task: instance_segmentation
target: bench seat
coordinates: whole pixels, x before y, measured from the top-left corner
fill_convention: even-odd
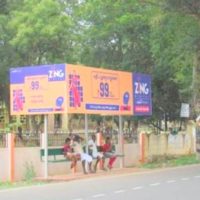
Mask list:
[[[56,163],[57,162],[69,162],[70,160],[65,157],[64,156],[63,148],[61,147],[58,147],[54,148],[49,148],[48,151],[48,162]],[[44,161],[45,152],[44,149],[40,149],[40,159],[43,163]],[[101,146],[97,146],[98,151],[101,152],[102,152],[102,148]],[[122,154],[116,154],[117,157],[124,157],[124,155]],[[90,155],[92,154],[89,151]],[[114,147],[113,150],[115,150]],[[104,157],[107,158],[109,157]],[[85,151],[85,148],[84,149]]]
[[[59,147],[57,148],[49,148],[48,151],[48,162],[62,162],[71,161],[65,157],[64,158],[63,148],[59,148]],[[43,161],[44,161],[45,151],[44,149],[40,149],[40,160]]]

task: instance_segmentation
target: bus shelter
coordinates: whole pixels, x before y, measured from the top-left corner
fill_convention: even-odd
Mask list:
[[[45,165],[44,170],[45,178],[48,177],[48,139],[47,128],[48,124],[47,119],[48,114],[61,114],[68,113],[85,114],[85,131],[86,141],[88,138],[88,114],[113,115],[119,116],[119,137],[122,143],[122,116],[127,115],[144,116],[152,114],[151,83],[151,76],[146,74],[113,70],[68,64],[53,64],[49,65],[29,66],[13,68],[10,69],[10,111],[11,115],[44,115],[45,153]]]

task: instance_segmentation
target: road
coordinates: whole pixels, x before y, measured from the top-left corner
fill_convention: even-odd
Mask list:
[[[172,200],[200,200],[199,190],[200,192],[200,164],[191,166],[159,170],[153,170],[149,172],[129,174],[123,175],[107,176],[89,179],[79,180],[67,182],[48,184],[40,186],[36,186],[0,191],[0,199],[5,200],[134,200]]]

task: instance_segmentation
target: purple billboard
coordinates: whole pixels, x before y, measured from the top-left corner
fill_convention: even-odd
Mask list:
[[[133,92],[134,98],[133,96],[134,102],[133,107],[135,117],[136,116],[146,116],[152,115],[152,107],[151,88],[151,76],[146,74],[137,73],[133,73]]]

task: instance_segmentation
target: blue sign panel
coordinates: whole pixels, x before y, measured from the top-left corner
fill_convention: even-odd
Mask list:
[[[151,76],[149,75],[138,73],[133,73],[133,92],[134,98],[133,96],[134,102],[134,115],[144,116],[148,115],[152,115],[152,107],[151,88]]]
[[[25,80],[26,77],[42,75],[46,75],[48,77],[48,81],[64,81],[65,79],[65,64],[51,64],[53,65],[48,65],[32,66],[15,68],[11,68],[10,71],[10,84],[24,84]]]

